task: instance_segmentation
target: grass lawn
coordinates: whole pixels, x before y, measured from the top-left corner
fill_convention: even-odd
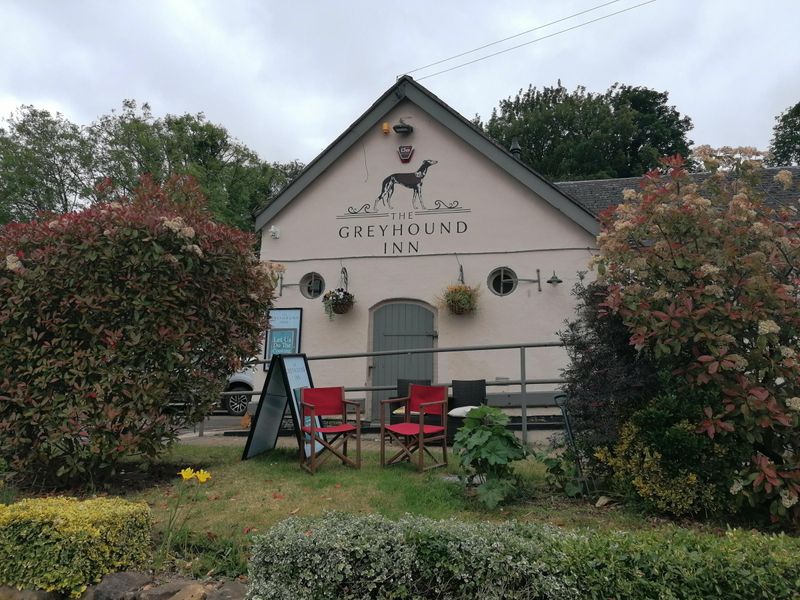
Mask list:
[[[173,465],[176,476],[170,481],[126,494],[127,499],[145,501],[152,507],[157,537],[163,530],[171,507],[183,484],[176,472],[184,467],[204,468],[212,473],[212,479],[198,488],[197,498],[185,502],[186,528],[177,539],[178,567],[200,577],[211,572],[234,577],[245,572],[250,536],[290,516],[314,516],[330,510],[358,513],[378,513],[393,519],[408,513],[439,519],[453,517],[465,520],[516,520],[542,522],[567,527],[634,529],[670,526],[663,520],[648,518],[620,507],[595,508],[583,501],[573,501],[553,495],[544,485],[544,467],[531,459],[519,468],[526,485],[525,499],[509,507],[488,511],[466,496],[460,483],[444,477],[457,471],[452,465],[449,473],[441,469],[421,474],[405,463],[381,470],[377,452],[365,452],[360,472],[329,461],[314,476],[307,473],[298,466],[296,449],[277,449],[247,461],[240,461],[242,447],[214,447],[177,445],[165,459],[167,470]]]

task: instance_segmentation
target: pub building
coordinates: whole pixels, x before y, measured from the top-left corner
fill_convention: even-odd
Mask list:
[[[438,348],[557,341],[556,333],[574,313],[573,287],[594,252],[599,223],[590,210],[518,160],[515,154],[491,141],[483,132],[410,77],[404,75],[304,170],[299,177],[256,215],[256,228],[261,236],[260,260],[285,266],[274,308],[295,310],[301,352],[314,356],[431,347]],[[521,367],[519,349],[312,361],[311,366],[315,386],[395,386],[398,377],[448,383],[454,379],[519,380]],[[567,359],[562,348],[527,349],[525,369],[528,380],[557,378]],[[479,289],[475,314],[453,314],[440,302],[446,287],[461,282]],[[330,320],[323,308],[322,297],[326,291],[343,287],[356,297],[351,310]],[[351,395],[366,399],[366,415],[375,418],[375,400],[390,394],[359,392]],[[519,392],[519,387],[489,387],[492,394]],[[276,326],[276,342],[284,340]],[[528,390],[555,388],[553,384]]]

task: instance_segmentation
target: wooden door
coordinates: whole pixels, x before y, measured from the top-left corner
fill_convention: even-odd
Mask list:
[[[434,315],[432,311],[421,304],[398,302],[384,305],[373,312],[373,351],[399,350],[403,349],[434,348],[437,334],[434,328]],[[434,366],[434,354],[403,354],[383,357],[374,357],[372,364],[372,386],[396,385],[397,378],[433,380]],[[373,400],[373,418],[377,420],[379,413],[378,400],[394,396],[394,392],[374,392],[372,396]]]

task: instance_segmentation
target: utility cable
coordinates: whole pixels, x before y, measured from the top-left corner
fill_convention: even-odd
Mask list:
[[[550,26],[576,17],[599,9],[604,7],[622,1],[620,0],[612,0],[610,1],[585,10],[527,30],[516,34],[461,53],[408,71],[404,74],[409,74],[459,58],[478,51],[533,32]]]
[[[458,69],[511,51],[579,28],[646,5],[656,2],[658,0],[647,0],[647,1],[588,21],[521,44],[481,57],[422,77],[416,78],[419,81]]]

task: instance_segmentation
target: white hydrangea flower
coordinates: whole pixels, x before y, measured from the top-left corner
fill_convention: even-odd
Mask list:
[[[664,288],[660,288],[660,289],[655,292],[654,292],[652,297],[655,299],[660,299],[658,300],[666,299],[670,297],[670,293],[665,289]]]
[[[725,357],[725,359],[733,363],[734,367],[733,368],[737,371],[744,372],[748,365],[748,361],[743,357],[737,354],[731,354]]]
[[[784,346],[780,346],[780,350],[782,357],[787,358],[792,358],[794,357],[796,353],[794,349],[789,347]]]
[[[759,322],[758,327],[758,335],[776,334],[780,332],[780,327],[772,320],[765,320]]]
[[[706,263],[700,266],[700,271],[703,276],[711,276],[715,275],[719,273],[721,269],[714,265]]]
[[[619,220],[614,223],[614,231],[626,231],[634,228],[634,224],[627,220]]]
[[[697,197],[695,198],[694,203],[698,206],[703,208],[707,208],[711,206],[712,202],[708,199],[703,197]]]
[[[784,190],[788,190],[792,186],[793,177],[791,172],[787,170],[781,170],[774,176],[774,180],[779,183],[783,186]]]
[[[13,254],[6,255],[6,268],[11,271],[19,271],[24,268],[22,263],[20,259],[17,255]]]
[[[744,486],[742,481],[737,479],[733,483],[730,488],[730,492],[732,495],[736,495],[742,491]]]
[[[780,493],[781,498],[781,502],[784,507],[788,509],[795,505],[798,501],[798,497],[793,493],[789,490],[782,490]]]
[[[796,412],[800,412],[800,397],[792,397],[786,400],[786,404],[789,409]]]
[[[755,234],[760,235],[767,235],[770,231],[769,227],[765,224],[757,221],[751,225],[751,229]]]
[[[201,248],[194,244],[190,244],[192,245],[186,245],[181,248],[185,251],[191,252],[195,254],[199,257],[203,257],[203,253]]]

